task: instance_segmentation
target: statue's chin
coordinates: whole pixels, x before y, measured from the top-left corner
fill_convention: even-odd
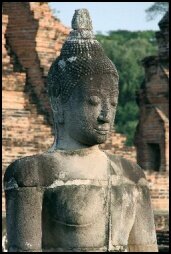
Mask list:
[[[90,133],[86,133],[86,135],[82,135],[81,137],[81,134],[79,140],[77,136],[77,138],[75,137],[72,138],[77,141],[79,143],[87,146],[91,146],[101,144],[105,142],[107,140],[108,136],[109,133],[104,133],[104,131],[101,135],[101,133],[96,133],[88,132]]]
[[[107,136],[103,137],[101,137],[97,139],[97,143],[100,144],[104,143],[107,139]]]
[[[87,140],[87,145],[96,145],[104,143],[107,139],[107,135],[97,135],[91,139]]]

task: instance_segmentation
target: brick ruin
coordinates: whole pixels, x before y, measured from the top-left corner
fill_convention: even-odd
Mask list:
[[[169,159],[169,83],[169,16],[167,12],[159,23],[160,31],[156,32],[156,37],[158,44],[158,56],[150,56],[143,59],[142,63],[145,69],[145,78],[137,95],[137,100],[140,110],[140,114],[139,123],[136,130],[135,137],[135,144],[137,151],[137,162],[145,171],[147,177],[151,185],[153,185],[152,194],[153,203],[156,210],[168,210],[168,181]]]
[[[46,78],[49,67],[55,58],[60,54],[60,50],[65,39],[69,32],[69,28],[66,27],[53,17],[52,13],[47,3],[27,2],[28,3],[20,2],[4,2],[2,20],[3,25],[2,32],[2,59],[3,67],[2,72],[3,88],[2,92],[3,110],[3,172],[10,163],[20,157],[35,154],[47,149],[53,142],[53,133],[51,112],[49,102],[46,91]]]
[[[50,147],[53,142],[53,134],[52,117],[49,102],[46,91],[46,79],[49,68],[54,59],[60,54],[60,50],[65,39],[69,33],[70,29],[61,24],[59,20],[53,16],[52,12],[47,3],[33,2],[4,2],[2,12],[2,61],[3,65],[2,70],[2,79],[3,83],[2,90],[2,114],[3,118],[2,122],[3,138],[2,142],[3,162],[2,160],[3,175],[6,168],[10,163],[18,158],[35,154],[40,153]],[[152,201],[154,211],[163,210],[162,215],[157,212],[155,213],[157,229],[161,229],[166,228],[168,217],[164,214],[168,209],[168,178],[164,167],[161,172],[147,171],[145,172],[150,184]],[[114,153],[136,162],[136,151],[135,147],[126,147],[125,144],[126,137],[113,131],[106,144],[102,146],[103,149],[112,151]],[[159,120],[159,114],[165,114],[163,108],[167,109],[166,101],[159,96],[161,104],[159,103],[161,107],[156,106],[160,113],[156,113],[155,119],[153,112],[149,116],[148,121],[150,126],[150,118],[157,124],[153,127],[162,129],[164,134],[164,126],[168,125],[163,121],[160,127],[156,127],[163,117]],[[157,72],[158,77],[165,77],[158,80],[158,92],[167,77],[159,71]],[[138,147],[142,145],[141,133],[137,139],[138,162],[141,164]],[[161,45],[165,45],[165,41],[162,40],[160,34],[163,30],[157,34]],[[155,66],[151,63],[146,65],[146,73],[150,72],[151,65]],[[139,98],[145,98],[141,94],[145,93],[142,87]],[[4,197],[2,202],[4,214],[5,210]],[[145,106],[140,107],[141,112],[145,112]],[[165,75],[167,72],[167,68],[162,66],[161,71],[164,67]],[[145,101],[139,99],[141,106]],[[163,54],[163,47],[161,47],[160,54]],[[155,99],[152,95],[151,102]],[[159,58],[154,57],[157,62]],[[140,120],[141,124],[145,120]],[[167,135],[164,140],[168,139]],[[142,125],[141,131],[144,129]],[[161,93],[165,92],[162,89]]]
[[[157,230],[159,231],[159,236],[163,231],[163,236],[166,240],[168,236],[169,191],[169,137],[169,13],[167,12],[158,24],[161,31],[156,32],[156,37],[158,45],[158,55],[146,57],[142,61],[145,71],[145,78],[137,95],[137,100],[140,110],[140,114],[139,123],[136,130],[135,137],[135,144],[137,152],[137,162],[145,171],[146,176],[149,182],[151,190],[151,197],[153,206],[155,211],[158,215],[158,219],[163,220],[163,226],[157,223],[158,220],[156,219]],[[164,247],[167,244],[163,243]],[[162,250],[169,250],[167,248]]]
[[[158,44],[159,51],[158,56],[153,56],[147,57],[142,61],[145,69],[145,79],[141,86],[138,96],[138,102],[140,109],[140,117],[139,124],[137,130],[135,139],[135,143],[137,148],[137,161],[143,169],[150,169],[154,171],[159,172],[168,171],[169,167],[169,138],[168,140],[169,132],[169,105],[168,101],[169,85],[169,24],[168,12],[159,23],[160,31],[156,33],[156,37]]]

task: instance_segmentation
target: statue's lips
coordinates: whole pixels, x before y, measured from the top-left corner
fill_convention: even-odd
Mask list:
[[[98,133],[102,135],[106,135],[109,131],[109,129],[95,129],[97,128],[93,129]]]

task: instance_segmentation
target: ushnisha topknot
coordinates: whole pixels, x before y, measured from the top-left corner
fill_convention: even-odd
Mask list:
[[[49,71],[47,80],[48,84],[48,92],[50,97],[52,96],[56,97],[60,96],[63,103],[67,102],[71,94],[74,87],[80,84],[80,80],[85,76],[95,74],[113,74],[116,81],[116,85],[117,87],[119,77],[115,66],[109,58],[105,54],[103,49],[99,43],[95,38],[93,33],[92,22],[89,13],[87,9],[80,9],[75,11],[72,21],[72,30],[69,35],[62,48],[60,56],[54,61]]]
[[[72,20],[72,29],[75,30],[80,30],[80,29],[92,31],[93,30],[92,23],[89,13],[87,9],[78,9],[77,11],[76,9]]]

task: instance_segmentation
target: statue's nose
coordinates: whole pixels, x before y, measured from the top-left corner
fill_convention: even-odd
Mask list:
[[[99,115],[98,117],[98,121],[108,123],[110,122],[109,110],[102,110]]]

